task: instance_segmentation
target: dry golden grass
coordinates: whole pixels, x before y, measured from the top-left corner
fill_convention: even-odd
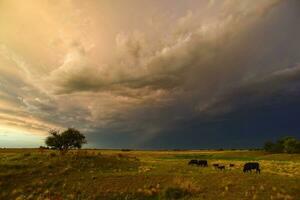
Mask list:
[[[53,200],[66,199],[141,199],[209,199],[276,199],[297,200],[300,195],[300,155],[289,155],[285,154],[273,155],[257,151],[128,151],[124,152],[115,150],[90,150],[72,151],[63,156],[53,151],[47,151],[41,152],[36,149],[9,149],[0,151],[0,199],[49,199]],[[249,161],[255,161],[261,164],[261,174],[251,173],[245,174],[241,171],[244,163]],[[186,165],[190,159],[207,159],[210,167],[204,168]],[[218,170],[212,167],[212,163],[217,163],[227,166],[225,171]],[[234,164],[234,167],[229,168],[229,164]]]

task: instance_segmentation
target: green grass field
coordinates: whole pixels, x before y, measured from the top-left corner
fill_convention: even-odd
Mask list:
[[[269,154],[258,151],[132,151],[102,150],[88,150],[72,151],[65,155],[60,155],[57,151],[46,150],[42,152],[37,149],[1,149],[0,154],[0,199],[6,200],[15,199],[51,199],[55,200],[64,199],[102,199],[106,200],[113,199],[154,199],[231,199],[235,200],[244,199],[300,199],[300,154]],[[261,174],[252,173],[244,174],[242,170],[243,164],[249,161],[255,161],[261,164]],[[210,167],[203,168],[186,164],[191,159],[207,159]],[[213,168],[211,163],[218,163],[226,165],[226,171],[220,171]],[[228,167],[230,163],[235,164],[233,168]]]

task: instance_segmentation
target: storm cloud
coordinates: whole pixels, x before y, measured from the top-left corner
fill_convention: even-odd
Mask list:
[[[126,4],[121,1],[91,1],[82,3],[74,1],[30,1],[25,5],[17,1],[3,1],[0,10],[0,48],[0,126],[11,131],[16,130],[28,134],[45,135],[50,128],[76,127],[87,134],[91,146],[117,148],[183,148],[252,147],[261,145],[265,140],[286,134],[299,136],[300,130],[295,122],[296,114],[300,109],[299,95],[300,85],[300,27],[298,26],[300,17],[300,3],[296,0],[254,0],[194,1],[176,2],[167,0],[151,2],[130,0]]]

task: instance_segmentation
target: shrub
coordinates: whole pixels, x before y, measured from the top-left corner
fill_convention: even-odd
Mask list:
[[[268,152],[271,152],[274,145],[274,143],[270,141],[266,141],[268,142],[265,142],[264,146],[264,150]]]
[[[279,143],[267,143],[267,147],[265,147],[265,150],[272,153],[282,153],[284,152],[284,148],[283,144]]]
[[[291,138],[287,138],[283,141],[284,151],[287,153],[300,153],[300,141],[298,141],[294,138],[293,138],[289,137]]]
[[[271,141],[265,143],[264,146],[264,150],[268,152],[275,153],[300,153],[300,140],[299,142],[296,138],[290,137],[286,137],[279,139],[276,143],[270,142]]]

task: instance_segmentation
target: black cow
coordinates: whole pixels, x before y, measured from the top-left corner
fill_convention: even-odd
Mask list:
[[[188,164],[191,165],[197,165],[203,167],[207,167],[208,165],[208,164],[207,160],[190,160]]]
[[[225,166],[223,165],[221,166],[216,167],[220,170],[225,170]]]
[[[207,160],[198,160],[198,165],[202,167],[208,167],[208,163]]]
[[[190,160],[188,164],[191,165],[198,165],[198,160]]]
[[[234,164],[230,164],[229,167],[234,167],[236,165]]]
[[[218,168],[219,164],[215,164],[217,163],[213,164],[214,169],[215,168]]]
[[[259,164],[258,162],[248,162],[250,163],[246,163],[244,166],[243,171],[245,173],[250,171],[251,172],[252,170],[256,170],[256,173],[260,173],[260,169]]]

